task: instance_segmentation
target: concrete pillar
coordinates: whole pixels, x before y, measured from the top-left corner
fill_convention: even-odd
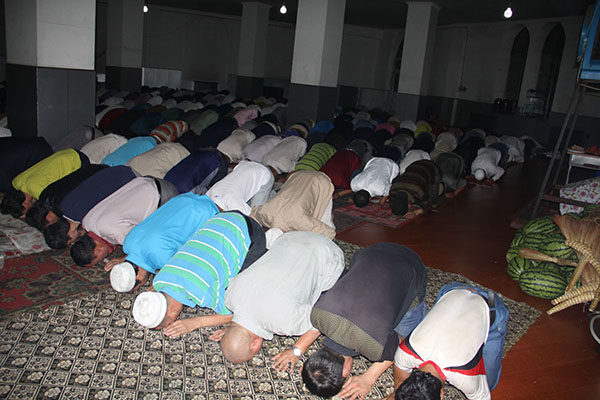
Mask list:
[[[293,58],[289,96],[288,121],[292,123],[301,118],[306,117],[316,120],[325,119],[331,117],[338,102],[338,91],[337,87],[346,0],[299,0],[296,24]]]
[[[429,73],[433,51],[439,8],[434,2],[427,2],[407,1],[408,9],[399,82],[397,90],[397,98],[400,104],[400,109],[402,113],[399,117],[415,119],[417,118],[420,97],[427,92],[429,80]]]
[[[95,79],[94,60],[95,38],[95,0],[7,0],[5,4],[5,16],[7,59],[7,106],[9,128],[13,131],[13,136],[28,137],[44,136],[51,145],[74,128],[84,125],[93,125],[95,113]]]
[[[238,60],[238,73],[236,85],[236,92],[241,97],[247,97],[254,98],[263,95],[263,84],[265,72],[266,47],[268,30],[270,5],[263,3],[254,1],[242,2],[243,8],[240,35],[240,44]]]
[[[135,92],[141,90],[142,77],[143,29],[144,25],[143,12],[144,0],[108,0],[107,19],[107,42],[106,65],[106,87]]]

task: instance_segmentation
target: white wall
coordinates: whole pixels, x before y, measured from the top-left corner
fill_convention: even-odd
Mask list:
[[[68,68],[90,70],[94,70],[95,14],[95,0],[22,0],[5,2],[5,9],[6,19],[7,63],[56,68]]]
[[[291,78],[291,68],[293,57],[294,35],[294,31],[291,26],[271,23],[268,30],[267,37],[267,51],[265,67],[265,77],[277,79],[285,79],[289,81]]]
[[[577,70],[573,68],[581,20],[581,16],[568,18],[526,21],[442,26],[437,28],[427,94],[437,96],[491,104],[495,98],[504,96],[512,45],[515,37],[524,26],[530,31],[530,51],[533,56],[526,66],[521,96],[536,83],[543,42],[552,27],[559,23],[565,28],[566,41],[559,78],[552,108],[554,112],[566,113]],[[154,6],[145,17],[143,66],[147,67],[181,70],[183,79],[218,82],[225,86],[229,74],[237,74],[240,19],[235,17],[196,13],[188,11]],[[404,34],[403,30],[387,30],[345,25],[342,43],[338,84],[380,90],[390,90],[393,67],[393,61]],[[267,37],[267,61],[265,67],[265,78],[290,80],[294,41],[294,26],[290,24],[270,22]],[[587,96],[582,104],[581,115],[600,117],[600,98]],[[462,83],[466,91],[457,90]]]
[[[344,85],[371,88],[376,87],[376,72],[378,60],[378,53],[384,37],[384,32],[381,30],[348,25],[344,25],[341,54],[338,82],[339,85]]]
[[[154,6],[145,16],[143,62],[144,67],[182,70],[183,79],[226,83],[228,74],[237,74],[237,65],[240,36],[240,18],[202,13],[194,13],[193,11]],[[397,33],[390,35],[379,29],[345,25],[343,34],[338,83],[344,85],[381,88],[387,83],[381,60],[387,61],[388,43]],[[265,78],[290,79],[294,44],[294,26],[289,24],[270,22],[267,36],[267,58],[265,66]],[[353,56],[361,53],[361,57]]]
[[[240,33],[240,20],[219,16],[196,14],[182,10],[162,8],[154,6],[145,16],[144,27],[143,67],[181,70],[183,79],[217,82],[226,82],[228,74],[236,73]]]
[[[512,22],[491,24],[473,24],[458,26],[448,26],[438,27],[434,49],[434,57],[428,94],[434,96],[457,98],[469,101],[491,104],[496,97],[504,97],[510,59],[510,54],[515,37],[524,26],[528,29],[530,36],[529,51],[521,88],[520,105],[524,104],[526,91],[536,87],[543,45],[549,32],[559,23],[564,27],[566,39],[552,108],[553,112],[566,113],[577,76],[577,68],[574,68],[582,16],[568,18]],[[600,117],[600,98],[586,95],[580,109],[580,115]],[[461,81],[462,49],[466,39],[466,48]],[[467,88],[464,92],[456,90],[460,84]]]

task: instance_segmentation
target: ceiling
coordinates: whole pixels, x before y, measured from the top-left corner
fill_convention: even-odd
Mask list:
[[[587,6],[594,3],[595,0],[434,0],[439,7],[438,25],[444,25],[460,23],[495,22],[504,21],[503,12],[510,1],[514,12],[512,20],[522,20],[583,15]],[[346,0],[345,24],[375,27],[386,29],[395,29],[404,27],[407,13],[406,0]],[[242,0],[145,0],[149,6],[158,5],[207,12],[241,16],[242,10]],[[289,12],[285,15],[280,15],[279,10],[283,0],[258,0],[272,5],[270,16],[271,20],[295,23],[298,0],[284,0]]]

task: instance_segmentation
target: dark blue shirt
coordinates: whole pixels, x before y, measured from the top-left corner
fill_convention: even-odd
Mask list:
[[[52,149],[44,138],[25,138],[5,137],[0,139],[0,193],[5,193],[13,190],[12,181],[17,175],[53,153]]]
[[[62,178],[47,186],[40,195],[39,201],[48,207],[54,212],[59,215],[62,213],[60,207],[62,202],[67,195],[85,181],[95,174],[106,168],[106,165],[90,164],[92,165],[84,165],[80,168]]]
[[[207,190],[209,185],[223,178],[227,172],[227,164],[218,151],[208,150],[197,150],[185,158],[168,171],[164,178],[172,183],[176,186],[180,193],[185,193],[191,191],[194,187],[199,186],[205,189],[196,191],[196,193],[202,194]]]
[[[84,217],[93,207],[127,183],[136,177],[136,175],[131,167],[125,166],[116,166],[103,169],[84,181],[67,195],[60,204],[60,208],[64,216],[69,219],[76,222],[81,222]]]

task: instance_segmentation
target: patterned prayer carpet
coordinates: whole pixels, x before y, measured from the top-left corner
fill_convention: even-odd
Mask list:
[[[408,218],[393,214],[389,205],[382,205],[372,202],[365,207],[360,208],[355,206],[354,204],[348,204],[339,208],[334,208],[334,214],[343,214],[347,217],[355,217],[359,222],[363,221],[367,221],[393,228],[398,228],[406,224],[416,217]]]
[[[9,215],[0,214],[0,255],[4,255],[7,258],[23,254],[32,254],[50,250],[44,241],[42,233],[36,229],[30,226],[22,220],[13,217]]]
[[[0,318],[0,398],[15,399],[120,399],[253,400],[317,400],[304,389],[297,369],[292,373],[277,373],[272,367],[271,357],[294,344],[294,338],[278,337],[265,342],[260,353],[250,361],[241,365],[234,365],[224,361],[218,344],[208,340],[208,334],[215,328],[204,328],[178,339],[167,339],[161,332],[144,329],[136,323],[130,315],[135,294],[119,294],[109,288],[62,305],[53,306],[41,311],[31,310]],[[527,305],[502,297],[511,312],[505,351],[516,343],[541,313]],[[471,282],[462,276],[428,268],[429,280],[427,302],[430,307],[440,286],[451,281]],[[393,380],[391,368],[380,377],[367,399],[381,398],[392,390]],[[360,357],[354,361],[353,373],[358,374],[366,370],[370,362]],[[345,253],[347,262],[359,247],[338,240]],[[185,308],[182,317],[204,314],[207,310]],[[461,399],[460,392],[448,387],[445,394],[446,399]],[[316,342],[307,352],[312,354],[318,346]]]
[[[39,310],[55,304],[62,304],[78,296],[80,297],[110,286],[107,278],[108,274],[100,267],[90,268],[79,267],[73,263],[68,250],[60,250],[58,251],[49,251],[33,255],[23,256],[6,259],[0,278],[0,316],[2,316],[25,309],[35,308]],[[119,249],[110,257],[116,257],[123,254]]]
[[[355,206],[352,200],[352,194],[348,194],[340,197],[334,200],[333,215],[334,213],[334,222],[338,233],[347,230],[352,227],[366,221],[394,228],[398,228],[406,224],[417,216],[406,217],[393,214],[389,204],[384,205],[374,202],[370,202],[367,206],[360,208]],[[411,211],[414,209],[411,207]]]

